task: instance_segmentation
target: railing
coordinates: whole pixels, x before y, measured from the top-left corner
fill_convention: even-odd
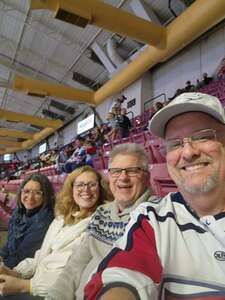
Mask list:
[[[134,114],[133,111],[128,111],[126,114],[126,115],[131,114],[131,118],[129,119],[133,119],[134,118]]]
[[[161,97],[162,95],[164,99],[163,100],[165,104],[166,100],[166,95],[167,94],[163,93],[161,94],[160,94],[148,100],[144,103],[144,112],[146,109],[147,111],[146,106],[149,102],[155,101],[154,100]]]

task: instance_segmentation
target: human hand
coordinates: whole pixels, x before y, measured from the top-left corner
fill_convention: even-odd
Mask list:
[[[29,292],[30,281],[11,276],[5,275],[0,275],[0,294],[3,295],[9,295],[22,293]]]
[[[2,274],[9,275],[10,269],[3,264],[1,265],[0,266],[0,274]]]
[[[10,269],[4,265],[3,259],[0,255],[0,274],[9,274]]]

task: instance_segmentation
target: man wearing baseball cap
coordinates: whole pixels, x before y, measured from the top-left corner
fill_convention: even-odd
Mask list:
[[[97,272],[85,288],[86,299],[110,300],[115,299],[130,300],[139,299],[143,300],[170,299],[194,299],[198,300],[225,299],[225,114],[220,102],[216,97],[200,93],[185,93],[178,96],[165,107],[155,114],[150,123],[150,129],[154,135],[161,137],[165,140],[167,166],[170,175],[177,185],[179,192],[169,194],[165,197],[149,203],[143,203],[133,213],[125,234],[115,245],[115,247],[99,266]]]

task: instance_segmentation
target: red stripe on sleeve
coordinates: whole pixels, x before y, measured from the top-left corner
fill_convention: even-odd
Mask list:
[[[119,251],[109,262],[107,266],[110,267],[115,267],[128,268],[126,269],[137,271],[144,274],[152,279],[155,283],[159,283],[161,279],[162,269],[161,263],[157,253],[155,237],[153,229],[145,217],[141,221],[141,226],[134,230],[131,229],[131,236],[128,232],[128,240],[131,246],[129,250]]]
[[[122,250],[114,251],[115,255],[109,254],[105,259],[107,268],[115,267],[120,268],[124,268],[142,273],[151,278],[153,282],[158,283],[160,282],[162,273],[162,268],[161,263],[159,257],[157,253],[155,237],[153,229],[146,218],[147,217],[142,216],[141,220],[139,219],[138,225],[134,223],[134,227],[129,230],[127,237],[127,245],[126,250]],[[101,277],[103,270],[100,271],[100,272],[94,275],[90,282],[86,285],[85,290],[85,299],[89,300],[93,300],[96,296],[103,286],[102,277]],[[117,280],[122,282],[122,278]]]

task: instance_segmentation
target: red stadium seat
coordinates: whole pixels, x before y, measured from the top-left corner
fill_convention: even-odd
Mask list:
[[[103,143],[102,149],[103,153],[109,152],[112,148],[112,147],[111,143],[105,143],[104,145]]]
[[[152,152],[156,162],[159,163],[163,163],[167,160],[165,160],[165,156],[166,152],[163,140],[160,138],[154,138],[149,141],[148,146],[150,146],[152,150]]]
[[[40,173],[41,173],[47,176],[52,176],[57,174],[57,169],[56,171],[55,165],[51,165],[51,166],[44,167],[39,169]]]
[[[141,133],[134,134],[131,136],[133,143],[142,144],[144,148],[144,146],[146,141],[146,137],[144,132],[139,132]]]
[[[126,137],[122,138],[122,143],[132,143],[132,137],[130,136],[128,137]]]
[[[176,192],[177,190],[177,188],[175,184],[169,175],[168,172],[166,163],[161,163],[163,164],[155,164],[149,165],[150,176],[150,180],[151,186],[153,190],[154,194],[155,194],[160,197],[162,197],[166,195],[170,192]]]
[[[112,144],[112,148],[117,145],[122,143],[122,139],[117,139],[113,141]]]
[[[40,172],[39,171],[39,169],[31,169],[33,170],[28,170],[25,172],[25,176],[31,175],[32,174]]]
[[[22,180],[20,179],[14,179],[16,180],[11,180],[7,182],[4,183],[4,187],[5,191],[10,192],[16,193],[18,191],[19,187],[22,182]]]
[[[105,169],[109,168],[108,167],[109,153],[110,152],[106,153],[103,155],[104,165]]]

